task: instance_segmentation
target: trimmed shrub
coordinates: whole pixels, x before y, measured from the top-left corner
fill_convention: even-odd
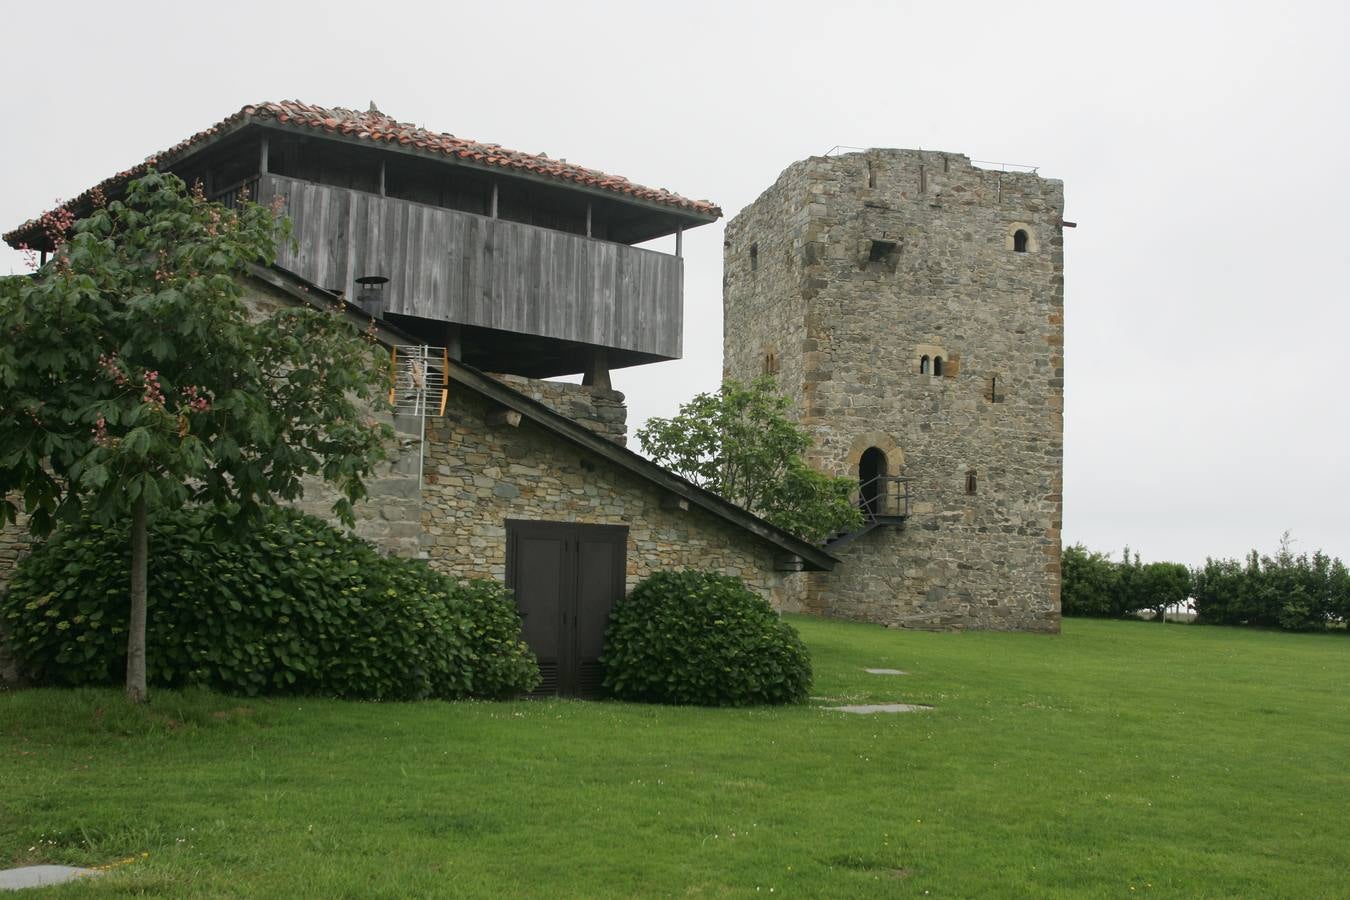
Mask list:
[[[457,583],[419,561],[383,557],[369,544],[290,508],[272,507],[244,535],[210,510],[190,509],[159,517],[151,526],[148,598],[148,681],[163,688],[196,685],[238,694],[301,693],[384,700],[507,696],[532,689],[539,677],[535,658],[520,638],[520,621],[507,590],[494,582]],[[0,603],[0,616],[22,671],[38,684],[73,685],[120,683],[124,676],[128,611],[129,545],[127,528],[84,522],[57,532],[19,564]]]
[[[617,698],[644,702],[714,706],[740,706],[800,702],[806,699],[812,677],[809,655],[796,630],[782,620],[764,599],[746,587],[740,579],[707,572],[659,572],[642,581],[615,609],[604,640],[605,687]]]

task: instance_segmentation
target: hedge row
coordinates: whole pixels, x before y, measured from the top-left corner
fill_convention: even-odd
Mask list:
[[[160,517],[151,527],[147,641],[149,682],[162,687],[197,685],[240,694],[301,693],[379,700],[507,696],[531,689],[539,678],[535,659],[521,639],[519,617],[506,589],[492,582],[457,583],[420,562],[381,556],[372,546],[297,511],[278,506],[244,534],[210,511],[195,508]],[[23,673],[36,683],[58,685],[117,684],[124,678],[129,576],[129,542],[126,528],[85,523],[63,529],[35,549],[14,571],[8,591],[0,599],[0,615]]]
[[[1191,569],[1176,563],[1141,564],[1137,554],[1131,559],[1128,548],[1121,563],[1078,545],[1065,548],[1062,558],[1063,583],[1060,608],[1065,616],[1125,617],[1147,609],[1156,612],[1186,603],[1196,612],[1198,623],[1261,626],[1303,631],[1340,627],[1350,620],[1350,573],[1341,561],[1320,553],[1293,555],[1286,541],[1274,556],[1251,552],[1244,561],[1208,559],[1204,566]]]

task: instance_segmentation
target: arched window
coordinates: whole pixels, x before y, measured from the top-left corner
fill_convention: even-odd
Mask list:
[[[1013,236],[1013,248],[1015,252],[1027,252],[1028,248],[1029,236],[1027,231],[1023,229],[1018,229]]]
[[[975,469],[969,469],[966,474],[966,494],[973,495],[977,493],[977,474]]]
[[[943,358],[937,355],[933,360],[933,374],[936,376],[943,376]]]
[[[862,453],[859,463],[860,502],[866,514],[880,515],[883,511],[887,483],[881,479],[887,474],[887,459],[885,453],[876,447],[870,447]]]
[[[920,360],[919,369],[920,374],[929,374],[930,368],[930,357],[926,355],[923,355]]]

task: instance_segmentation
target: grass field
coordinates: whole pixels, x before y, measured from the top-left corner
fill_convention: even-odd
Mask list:
[[[0,863],[122,864],[96,882],[53,889],[50,895],[125,894],[282,897],[935,896],[1225,896],[1346,897],[1350,889],[1350,639],[1191,626],[1069,620],[1061,636],[915,633],[794,617],[815,657],[817,698],[810,707],[712,710],[575,702],[356,704],[305,699],[243,700],[200,693],[159,693],[147,710],[128,708],[115,692],[28,691],[0,695]],[[929,702],[932,712],[858,718],[818,708],[834,700]],[[865,665],[905,669],[905,677],[868,676]]]

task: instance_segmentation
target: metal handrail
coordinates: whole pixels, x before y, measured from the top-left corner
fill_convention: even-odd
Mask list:
[[[867,523],[875,522],[884,517],[909,517],[911,509],[910,477],[881,475],[860,483],[853,500],[855,507],[859,509]]]

